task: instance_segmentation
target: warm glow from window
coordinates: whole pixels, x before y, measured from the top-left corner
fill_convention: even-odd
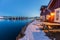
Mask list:
[[[54,13],[49,14],[52,16],[54,16]]]
[[[48,18],[50,18],[50,15],[48,15]]]
[[[51,18],[50,17],[50,15],[47,15],[47,19]]]

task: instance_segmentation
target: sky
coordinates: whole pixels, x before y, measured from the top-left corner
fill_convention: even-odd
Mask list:
[[[28,17],[26,16],[31,17],[40,16],[40,7],[43,5],[48,5],[48,4],[50,0],[0,0],[0,16],[24,16]]]

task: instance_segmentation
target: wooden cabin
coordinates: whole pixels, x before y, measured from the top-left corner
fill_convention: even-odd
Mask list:
[[[45,8],[45,10],[41,10],[41,14],[40,14],[41,16],[44,15],[45,16],[45,20],[48,20],[49,19],[50,22],[52,22],[52,21],[60,22],[60,18],[58,18],[58,17],[60,17],[60,15],[58,15],[60,12],[59,10],[60,10],[60,0],[50,0],[49,4],[48,4],[48,6]],[[57,12],[58,14],[55,15],[55,16],[57,15],[57,18],[56,17],[52,17],[52,18],[50,16],[51,13],[56,13]],[[42,11],[44,11],[43,13]],[[41,18],[44,19],[44,18]],[[58,20],[59,19],[59,20]]]
[[[50,21],[60,22],[60,0],[50,0],[49,4],[48,5],[47,9],[49,9],[51,12],[50,13],[54,12],[54,18],[52,19],[50,18],[51,20]],[[54,19],[54,20],[53,20]]]
[[[48,6],[41,6],[40,12],[41,10],[40,17],[41,21],[44,21],[45,19],[45,14],[46,16],[45,11],[47,7]]]

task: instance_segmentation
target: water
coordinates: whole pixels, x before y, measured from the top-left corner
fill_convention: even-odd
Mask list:
[[[11,21],[5,20],[1,21],[0,22],[0,40],[16,40],[16,37],[24,26],[28,23],[26,22],[30,22],[30,20],[19,20],[13,21],[9,20]]]

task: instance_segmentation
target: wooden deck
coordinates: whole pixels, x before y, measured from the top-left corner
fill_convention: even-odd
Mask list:
[[[55,26],[53,25],[60,26],[60,24],[58,23],[53,23],[45,22],[41,22],[46,25],[50,25]]]
[[[60,29],[56,29],[52,30],[42,30],[45,32],[50,32],[48,31],[53,32],[60,32]]]

